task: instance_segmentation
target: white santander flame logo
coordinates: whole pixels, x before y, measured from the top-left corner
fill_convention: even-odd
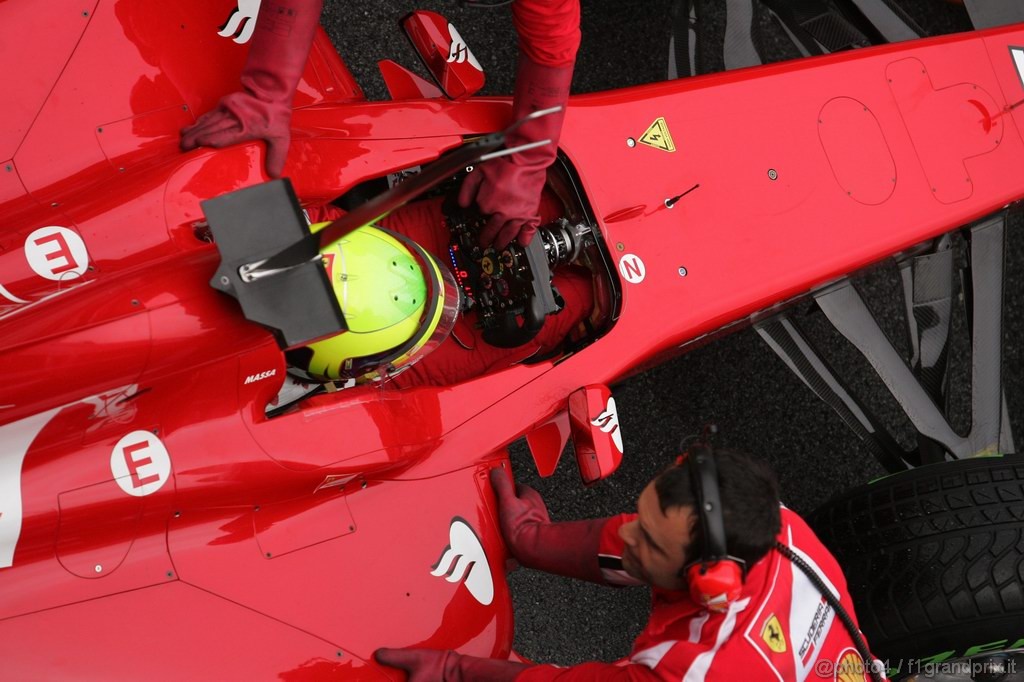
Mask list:
[[[623,453],[623,448],[621,434],[619,427],[619,420],[615,401],[613,397],[609,397],[605,410],[591,421],[592,425],[600,428],[601,432],[610,434],[614,444],[620,453]]]
[[[451,43],[447,63],[463,63],[467,61],[475,68],[479,71],[483,71],[482,67],[458,32],[453,25],[449,23],[448,27],[451,39]]]
[[[261,0],[239,0],[237,9],[233,10],[229,18],[222,29],[218,33],[221,37],[230,38],[238,44],[243,44],[249,41],[254,31],[258,14],[260,8]],[[242,27],[239,33],[240,26]]]
[[[452,583],[463,581],[472,596],[482,605],[487,606],[492,602],[494,594],[493,580],[485,552],[475,532],[461,519],[456,518],[452,521],[449,538],[450,544],[446,547],[435,568],[431,572],[431,576],[444,577],[447,582]]]

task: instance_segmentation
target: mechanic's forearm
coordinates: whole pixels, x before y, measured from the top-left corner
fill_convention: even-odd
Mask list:
[[[524,526],[511,544],[510,549],[517,560],[526,567],[558,575],[605,584],[599,564],[599,556],[601,533],[607,519],[586,520],[556,523],[537,523]]]
[[[519,49],[534,62],[541,65],[551,67],[573,67],[581,40],[580,23],[580,0],[514,0],[512,7],[513,22],[519,38]]]
[[[290,108],[310,51],[320,19],[323,4],[323,0],[265,0],[260,7],[256,26],[241,77],[241,84],[251,94],[264,102],[279,102]]]

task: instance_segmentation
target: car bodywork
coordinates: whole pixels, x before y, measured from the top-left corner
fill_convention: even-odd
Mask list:
[[[526,434],[542,469],[551,469],[568,437],[572,399],[614,448],[614,406],[604,385],[890,255],[992,214],[1024,196],[1022,156],[1024,31],[1020,26],[900,44],[572,98],[560,146],[564,176],[578,195],[578,210],[598,231],[610,296],[607,325],[587,346],[556,360],[518,365],[453,386],[404,389],[369,384],[316,396],[271,419],[265,412],[285,377],[284,355],[269,332],[243,319],[236,303],[208,286],[220,256],[207,239],[200,202],[263,181],[261,144],[179,153],[177,131],[236,87],[245,45],[217,33],[235,6],[231,3],[60,2],[43,11],[9,3],[0,8],[13,105],[0,112],[0,345],[0,493],[0,652],[11,677],[75,675],[110,677],[154,671],[176,677],[381,677],[370,657],[377,646],[426,646],[501,657],[511,652],[512,614],[487,470],[506,462],[505,445]],[[321,32],[295,99],[294,140],[286,172],[303,204],[325,203],[362,183],[433,161],[465,139],[505,127],[511,108],[505,99],[411,98],[369,103]],[[58,653],[42,653],[45,641],[59,642]]]

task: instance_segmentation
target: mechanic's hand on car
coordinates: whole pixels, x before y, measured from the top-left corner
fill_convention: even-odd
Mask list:
[[[495,468],[490,471],[490,478],[497,500],[500,529],[506,544],[513,555],[518,559],[521,552],[536,543],[540,526],[551,523],[547,509],[539,493],[533,488],[523,485],[513,485],[508,474],[501,468]]]
[[[281,177],[290,141],[290,121],[294,95],[305,66],[322,10],[322,0],[264,0],[260,8],[247,59],[241,75],[242,91],[225,95],[215,109],[203,115],[192,125],[181,130],[181,150],[187,151],[200,146],[222,147],[246,141],[261,139],[267,142],[266,170],[269,177]]]
[[[511,553],[523,566],[555,574],[605,584],[604,578],[598,562],[601,534],[607,519],[593,519],[552,523],[542,498],[537,491],[527,486],[513,486],[508,475],[500,467],[490,471],[490,479],[496,495],[500,528],[506,544]]]
[[[267,142],[266,170],[269,177],[278,178],[282,173],[290,141],[290,129],[291,107],[280,102],[262,100],[256,95],[244,91],[225,96],[215,109],[201,116],[194,125],[181,130],[181,150],[186,151],[202,146],[219,148],[246,141],[261,139]]]
[[[465,178],[458,197],[459,205],[466,208],[475,203],[481,213],[488,218],[480,237],[480,244],[501,249],[516,239],[521,246],[529,244],[537,230],[540,221],[538,210],[548,167],[555,161],[572,75],[572,65],[554,67],[537,64],[521,51],[519,57],[513,103],[513,121],[519,121],[534,112],[559,106],[562,110],[526,122],[509,132],[506,137],[506,148],[512,148],[531,143],[548,141],[543,145],[483,163]]]
[[[538,209],[546,178],[546,166],[518,166],[516,156],[505,156],[482,164],[465,178],[459,194],[459,205],[466,209],[474,203],[487,220],[485,226],[480,235],[480,246],[492,246],[501,249],[516,239],[521,246],[529,245],[539,225]]]
[[[374,653],[374,657],[379,663],[403,670],[408,674],[408,682],[512,682],[518,674],[529,666],[525,664],[502,660],[465,656],[449,650],[379,648]]]

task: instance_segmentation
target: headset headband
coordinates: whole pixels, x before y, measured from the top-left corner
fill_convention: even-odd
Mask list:
[[[698,507],[697,512],[703,534],[703,542],[701,564],[707,564],[724,559],[728,556],[720,495],[717,480],[717,469],[710,445],[704,440],[693,445],[687,457],[692,489]]]

